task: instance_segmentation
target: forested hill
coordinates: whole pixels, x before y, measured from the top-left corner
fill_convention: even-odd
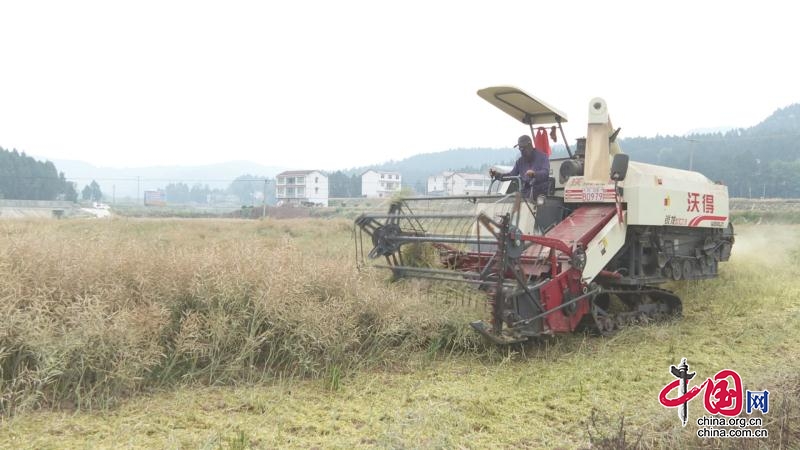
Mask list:
[[[692,168],[714,180],[721,181],[728,185],[731,196],[743,197],[754,196],[781,197],[800,197],[800,104],[795,104],[778,110],[762,122],[750,128],[731,130],[725,133],[697,134],[686,136],[660,136],[652,138],[630,138],[621,140],[620,145],[625,152],[631,155],[632,160],[684,169]]]
[[[732,196],[800,197],[800,104],[794,104],[776,111],[762,122],[750,128],[736,129],[721,133],[693,134],[686,136],[659,136],[647,138],[620,138],[620,144],[624,152],[630,154],[632,160],[684,169],[692,168],[714,180],[721,181],[728,185]],[[483,171],[489,164],[512,163],[519,153],[514,148],[496,149],[476,148],[451,150],[435,153],[417,155],[398,161],[392,161],[378,165],[361,167],[335,173],[340,177],[346,175],[354,180],[365,170],[374,169],[400,172],[403,177],[403,184],[423,193],[427,177],[445,170],[457,170],[470,169]],[[563,146],[554,146],[554,157],[567,156]]]
[[[65,200],[74,201],[78,198],[73,184],[66,180],[63,172],[59,172],[51,161],[44,162],[38,161],[24,153],[20,153],[16,150],[9,151],[0,147],[0,199],[41,200]]]

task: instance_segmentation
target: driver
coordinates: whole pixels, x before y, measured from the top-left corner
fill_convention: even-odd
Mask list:
[[[508,176],[520,176],[522,182],[522,186],[520,190],[523,197],[533,199],[540,195],[544,195],[547,193],[549,184],[549,158],[545,153],[534,148],[531,138],[527,135],[521,135],[518,140],[518,144],[514,146],[519,148],[521,155],[516,161],[514,166],[510,172],[499,174],[493,167],[489,171],[489,176],[496,179]]]

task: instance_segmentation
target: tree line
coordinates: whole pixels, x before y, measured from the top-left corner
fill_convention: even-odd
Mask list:
[[[168,203],[175,204],[186,204],[190,203],[201,204],[207,204],[234,199],[244,205],[262,204],[265,194],[267,203],[271,204],[275,203],[275,190],[274,179],[258,175],[245,174],[234,179],[226,189],[212,188],[207,184],[197,183],[190,185],[182,182],[170,183],[163,188]]]
[[[53,163],[49,161],[44,162],[38,161],[24,153],[20,153],[15,149],[10,151],[0,147],[0,198],[26,200],[56,200],[77,201],[77,193],[74,183],[67,181],[63,172],[58,172]]]

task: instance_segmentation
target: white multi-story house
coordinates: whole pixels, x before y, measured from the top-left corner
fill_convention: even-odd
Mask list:
[[[361,193],[363,197],[378,198],[390,197],[401,191],[401,174],[396,172],[383,172],[370,169],[361,174]]]
[[[433,175],[428,177],[427,182],[427,191],[428,195],[434,195],[441,196],[448,195],[445,189],[445,187],[447,180],[453,173],[453,172],[446,171],[439,174]]]
[[[439,174],[428,177],[427,186],[427,191],[429,195],[449,196],[458,195],[480,195],[486,193],[491,182],[491,178],[487,174],[483,174],[445,171]]]
[[[456,173],[450,178],[452,179],[451,186],[453,191],[453,195],[479,195],[486,194],[491,182],[491,178],[488,174],[466,173]]]
[[[286,171],[281,173],[276,176],[276,199],[279,203],[290,204],[298,204],[328,206],[328,196],[329,190],[328,177],[316,170],[298,170],[296,171]]]

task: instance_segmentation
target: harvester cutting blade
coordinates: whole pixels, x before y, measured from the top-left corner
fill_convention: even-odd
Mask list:
[[[506,330],[499,335],[493,332],[493,327],[487,322],[479,320],[470,323],[470,326],[476,331],[488,339],[495,344],[500,345],[507,345],[525,342],[529,339],[529,337],[509,332]]]

